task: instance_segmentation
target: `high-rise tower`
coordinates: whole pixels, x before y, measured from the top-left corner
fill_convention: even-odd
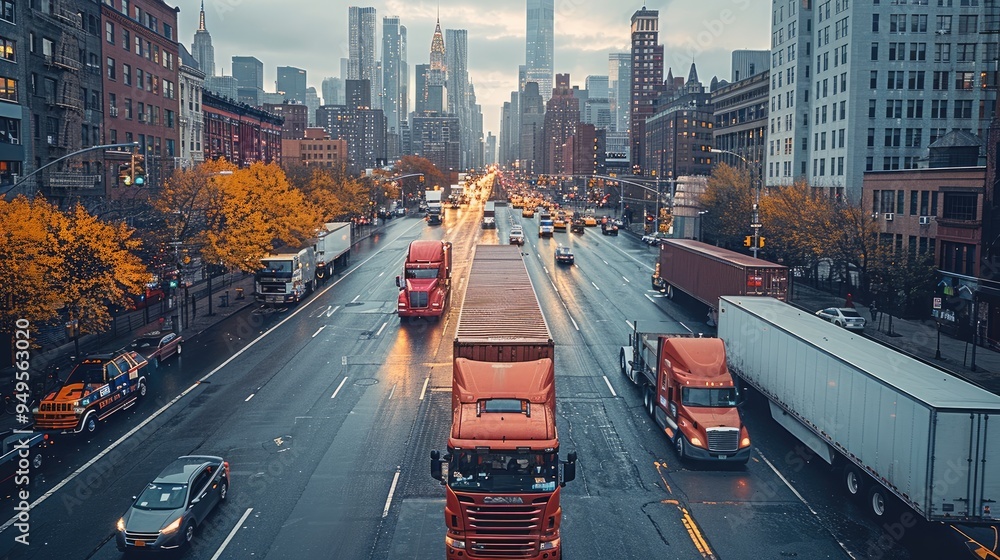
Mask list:
[[[460,152],[461,167],[466,168],[471,167],[472,155],[470,93],[467,64],[467,30],[447,29],[446,34],[448,48],[446,54],[446,82],[448,111],[458,117],[459,126]]]
[[[554,0],[527,0],[526,27],[526,58],[527,80],[539,83],[539,90],[546,103],[552,95],[552,91],[554,67]]]
[[[644,174],[643,150],[644,126],[646,118],[653,114],[653,103],[663,89],[663,46],[658,44],[658,11],[643,8],[634,13],[631,19],[631,56],[632,64],[631,77],[630,146],[631,162],[634,174]]]
[[[204,0],[202,0],[201,8],[199,18],[199,28],[195,33],[192,45],[191,53],[199,65],[199,69],[209,77],[215,75],[214,50],[211,37],[206,28]]]
[[[350,6],[349,11],[349,65],[347,79],[360,80],[368,80],[371,88],[371,96],[373,100],[377,99],[379,92],[375,90],[377,82],[376,75],[376,9],[372,7],[364,7]]]
[[[401,81],[403,77],[402,67],[402,40],[400,20],[398,16],[385,16],[383,20],[382,65],[383,76],[382,83],[384,94],[382,105],[383,111],[387,120],[387,130],[389,134],[395,134],[399,132],[399,123],[402,117],[400,111]]]

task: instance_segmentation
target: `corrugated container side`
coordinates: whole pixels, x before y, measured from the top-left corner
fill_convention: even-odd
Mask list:
[[[667,282],[702,302],[714,308],[718,305],[718,298],[725,295],[768,295],[783,301],[787,298],[788,281],[789,275],[786,267],[692,240],[668,240],[660,245],[660,273]]]
[[[554,357],[554,345],[528,274],[519,248],[507,245],[478,245],[471,266],[454,344],[454,356],[485,361],[525,361]]]
[[[919,513],[926,514],[927,504],[929,435],[931,431],[931,411],[924,405],[861,372],[833,356],[816,350],[805,341],[759,318],[752,313],[722,299],[721,311],[726,320],[720,320],[718,335],[726,342],[728,363],[732,371],[758,389],[794,417],[819,435],[838,452],[860,464],[869,473],[883,479]]]
[[[859,464],[927,519],[954,522],[995,523],[1000,517],[994,506],[1000,493],[1000,398],[867,340],[860,339],[769,298],[722,299],[718,336],[726,342],[730,369],[816,433],[841,454]]]

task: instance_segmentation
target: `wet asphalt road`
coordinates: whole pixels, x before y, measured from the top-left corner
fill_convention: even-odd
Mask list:
[[[558,416],[562,453],[579,452],[578,478],[563,490],[563,545],[568,558],[888,558],[959,558],[946,528],[921,526],[881,530],[839,491],[838,479],[770,419],[764,403],[752,400],[744,410],[754,443],[754,457],[745,469],[679,463],[668,440],[642,411],[640,394],[618,370],[618,350],[627,340],[630,322],[669,315],[707,333],[703,310],[689,302],[666,300],[648,288],[655,251],[626,235],[607,237],[590,227],[583,235],[559,232],[551,239],[537,239],[537,219],[522,219],[508,208],[498,208],[498,230],[480,230],[478,208],[447,209],[444,225],[430,227],[415,218],[397,220],[353,255],[350,267],[304,304],[279,310],[249,309],[186,343],[183,355],[153,373],[148,397],[132,409],[109,420],[92,438],[60,437],[43,475],[34,477],[33,497],[51,493],[31,513],[30,546],[14,544],[12,527],[0,534],[0,556],[7,558],[120,558],[113,540],[114,524],[136,494],[172,459],[183,454],[219,454],[231,462],[232,482],[229,501],[210,516],[184,558],[246,558],[439,559],[444,554],[443,490],[429,475],[429,451],[444,446],[450,425],[451,345],[466,273],[474,244],[504,242],[511,222],[523,222],[527,241],[523,253],[556,344]],[[398,320],[394,277],[399,274],[408,242],[420,238],[452,240],[455,258],[452,308],[440,322]],[[558,244],[571,245],[577,259],[573,267],[556,266],[552,253]],[[7,499],[4,521],[14,505]]]

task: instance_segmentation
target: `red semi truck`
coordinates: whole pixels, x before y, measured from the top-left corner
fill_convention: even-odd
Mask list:
[[[404,267],[404,276],[396,276],[396,284],[400,289],[398,300],[398,316],[403,317],[412,317],[435,318],[440,317],[444,312],[450,296],[450,287],[452,252],[452,243],[432,240],[417,240],[410,243]]]
[[[560,460],[556,423],[554,345],[518,247],[506,245],[478,245],[472,264],[455,340],[452,395],[453,421],[446,452],[431,451],[431,475],[445,485],[446,557],[484,558],[561,559],[561,487],[575,478],[576,454],[571,452],[565,461]]]
[[[666,239],[661,242],[659,258],[652,276],[652,287],[672,298],[676,289],[707,305],[713,314],[717,311],[720,297],[726,295],[744,295],[767,296],[783,301],[787,300],[790,287],[790,275],[787,267],[694,240],[682,239]]]
[[[749,435],[738,408],[740,394],[727,367],[725,345],[721,339],[698,337],[682,323],[673,321],[647,322],[636,321],[629,339],[629,345],[620,349],[620,365],[622,374],[642,389],[645,411],[672,441],[680,459],[747,463],[752,449]]]

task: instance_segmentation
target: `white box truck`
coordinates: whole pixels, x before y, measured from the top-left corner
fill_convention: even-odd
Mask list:
[[[314,244],[316,263],[316,277],[319,282],[324,282],[337,271],[347,266],[349,260],[351,244],[352,244],[350,222],[332,222],[324,224],[324,229],[317,235]]]
[[[730,372],[768,399],[771,417],[838,471],[844,492],[861,499],[874,518],[888,522],[909,508],[929,522],[997,526],[1000,512],[1000,396],[775,299],[751,296],[724,296],[720,298],[718,336],[725,341]]]

